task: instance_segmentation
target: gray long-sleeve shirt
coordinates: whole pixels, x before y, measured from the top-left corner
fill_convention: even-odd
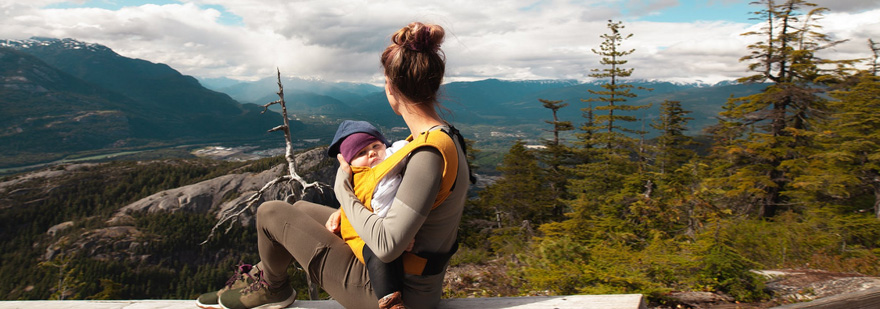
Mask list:
[[[451,193],[444,202],[433,210],[431,208],[440,188],[441,179],[444,163],[443,158],[437,149],[430,147],[421,148],[414,151],[405,168],[399,190],[385,218],[380,218],[367,209],[354,195],[349,173],[340,169],[337,173],[335,188],[337,198],[355,230],[381,261],[389,262],[402,254],[410,242],[414,239],[413,252],[448,252],[454,244],[461,218],[469,185],[467,161],[457,140],[453,139],[458,149],[459,162],[456,182]],[[436,307],[442,294],[443,273],[429,276],[405,275],[403,296],[406,306],[416,308],[431,308]]]

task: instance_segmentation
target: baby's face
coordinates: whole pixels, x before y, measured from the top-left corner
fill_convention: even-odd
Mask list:
[[[350,164],[352,166],[365,167],[373,167],[383,161],[385,159],[386,145],[380,141],[375,141],[360,150],[351,161]]]

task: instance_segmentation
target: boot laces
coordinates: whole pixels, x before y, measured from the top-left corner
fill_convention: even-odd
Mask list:
[[[241,279],[246,276],[252,278],[249,272],[253,269],[253,265],[240,263],[236,268],[235,272],[227,281],[225,286],[230,287],[237,281]]]
[[[262,270],[258,270],[256,277],[252,277],[253,281],[252,283],[242,290],[242,294],[246,294],[258,291],[264,288],[268,291],[270,286],[268,282],[264,278],[264,274]]]

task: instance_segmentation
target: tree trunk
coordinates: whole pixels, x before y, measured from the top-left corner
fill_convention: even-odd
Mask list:
[[[766,193],[767,194],[763,200],[760,213],[762,217],[767,218],[772,217],[776,215],[778,206],[781,204],[782,197],[780,193],[785,183],[783,176],[783,172],[779,170],[779,160],[776,160],[770,164],[774,167],[768,172],[770,180],[775,184],[775,186],[767,188]]]
[[[874,213],[876,218],[880,220],[880,182],[875,182],[873,188],[874,186],[874,193],[875,197],[874,206]]]

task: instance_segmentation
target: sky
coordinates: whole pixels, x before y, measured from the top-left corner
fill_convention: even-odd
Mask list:
[[[0,39],[24,39],[32,37],[70,38],[105,45],[123,56],[167,64],[184,74],[204,78],[227,78],[250,81],[273,76],[277,67],[283,75],[334,81],[380,84],[384,82],[379,63],[379,55],[390,42],[390,34],[413,21],[440,24],[448,33],[442,47],[447,59],[446,81],[466,81],[493,78],[511,80],[573,79],[587,82],[592,69],[603,69],[593,49],[598,49],[609,20],[623,21],[623,34],[633,34],[621,47],[634,50],[625,66],[634,70],[631,78],[663,81],[715,83],[748,75],[747,64],[738,60],[748,53],[747,46],[762,38],[740,35],[761,26],[749,13],[761,9],[745,0],[521,0],[500,1],[452,0],[167,0],[145,1],[123,0],[0,0]],[[866,58],[872,55],[866,40],[880,41],[880,1],[852,0],[813,0],[820,6],[830,9],[818,23],[836,40],[850,40],[823,52],[820,56],[830,59]]]

